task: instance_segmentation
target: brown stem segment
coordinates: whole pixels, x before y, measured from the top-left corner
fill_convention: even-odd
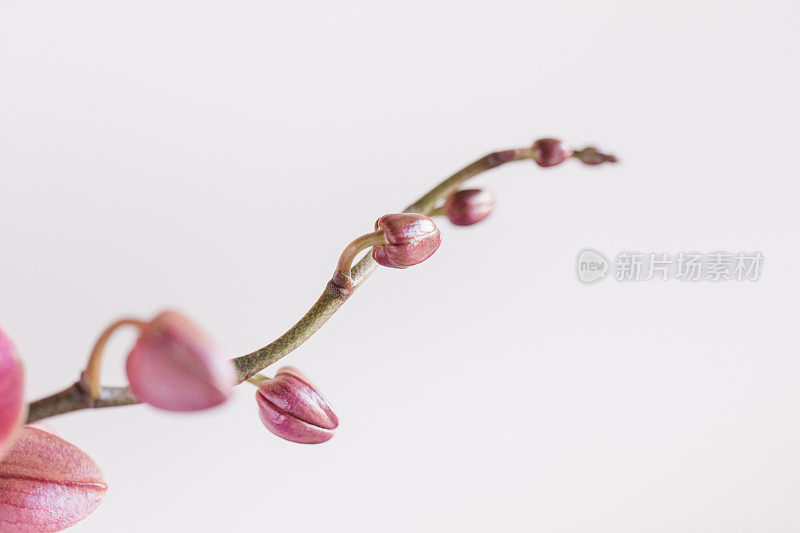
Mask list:
[[[27,423],[33,422],[54,416],[88,408],[101,408],[131,405],[139,403],[127,387],[103,387],[100,391],[99,396],[92,402],[88,390],[78,381],[66,389],[31,403],[29,409]]]
[[[342,267],[342,258],[336,272],[317,301],[305,315],[283,335],[263,348],[233,360],[241,383],[293,351],[319,330],[359,286],[367,279],[378,265],[368,253],[349,269],[349,275]],[[83,409],[120,406],[138,403],[128,388],[101,388],[97,398],[93,401],[89,390],[79,381],[66,389],[30,404],[28,423],[56,415]],[[529,147],[494,152],[479,159],[453,174],[405,209],[404,212],[430,215],[438,203],[462,184],[476,175],[509,162],[532,158],[532,151]],[[351,263],[357,252],[351,252],[365,242],[357,243],[359,237],[345,249]]]

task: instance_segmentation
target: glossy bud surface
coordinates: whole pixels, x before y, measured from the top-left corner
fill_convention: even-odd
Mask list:
[[[24,426],[18,438],[0,463],[0,531],[18,533],[59,531],[80,521],[93,512],[102,502],[107,489],[101,470],[88,455],[70,443],[51,433],[32,427]]]
[[[322,443],[332,438],[334,429],[338,426],[338,419],[328,403],[304,375],[293,367],[285,367],[280,369],[274,379],[269,379],[262,382],[256,395],[261,419],[265,426],[274,434],[289,441],[306,444]]]
[[[420,214],[405,213],[386,215],[378,219],[375,224],[375,230],[383,230],[388,244],[375,246],[373,250],[373,257],[375,261],[384,266],[394,268],[406,268],[423,262],[436,252],[441,242],[441,236],[439,230],[430,218]]]

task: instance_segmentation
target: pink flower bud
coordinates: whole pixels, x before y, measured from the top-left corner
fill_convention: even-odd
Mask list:
[[[16,434],[24,420],[27,410],[24,400],[24,377],[23,368],[14,346],[10,339],[0,329],[0,458],[4,451],[12,444]]]
[[[291,366],[280,369],[274,379],[269,379],[262,382],[256,395],[262,422],[274,434],[289,441],[306,444],[322,443],[332,438],[334,429],[338,426],[338,419],[325,399],[302,373]]]
[[[172,411],[195,411],[211,408],[226,401],[231,394],[236,383],[236,373],[232,362],[221,355],[209,337],[184,315],[174,311],[165,311],[143,326],[138,339],[127,360],[126,368],[131,390],[138,399],[160,409]]]
[[[421,214],[404,213],[387,215],[378,219],[375,224],[375,230],[383,230],[388,244],[375,246],[373,250],[373,258],[381,265],[393,268],[406,268],[422,262],[435,253],[441,242],[441,236],[439,230],[431,219]]]
[[[536,140],[532,147],[534,160],[540,167],[549,167],[557,165],[570,158],[573,152],[571,147],[559,139],[547,138]]]
[[[450,195],[446,200],[444,208],[447,216],[453,224],[461,226],[467,226],[480,222],[489,216],[492,212],[494,208],[494,198],[490,191],[479,189],[464,189],[456,192]]]
[[[101,470],[87,454],[68,442],[48,432],[26,426],[21,431],[19,437],[0,463],[0,530],[4,532],[48,532],[59,531],[76,523],[88,516],[100,505],[107,489]]]

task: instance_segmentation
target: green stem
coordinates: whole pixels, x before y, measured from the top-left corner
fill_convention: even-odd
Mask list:
[[[307,313],[285,333],[271,343],[253,352],[233,359],[240,383],[247,380],[293,351],[301,345],[325,324],[357,288],[362,285],[378,265],[367,253],[362,259],[352,266],[349,279],[345,274],[337,271],[327,285],[323,293]],[[79,381],[62,391],[33,402],[29,406],[28,423],[54,416],[83,409],[113,407],[139,403],[127,387],[105,387],[100,390],[99,397],[93,401],[87,388]],[[430,215],[436,207],[437,203],[474,176],[508,162],[532,158],[530,148],[523,148],[491,153],[466,166],[446,179],[405,209],[404,212]]]
[[[267,377],[260,374],[256,374],[246,380],[247,382],[252,384],[256,386],[256,387],[260,386],[260,384],[264,382],[269,380],[271,379]]]

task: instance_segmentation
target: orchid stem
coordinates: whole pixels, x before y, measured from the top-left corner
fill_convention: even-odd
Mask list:
[[[369,253],[353,265],[353,261],[358,253],[368,247],[382,244],[382,232],[375,232],[358,238],[348,245],[340,258],[337,271],[318,300],[304,316],[285,333],[266,346],[246,355],[233,359],[240,383],[246,380],[254,384],[261,383],[263,377],[256,374],[293,351],[319,330],[357,288],[367,279],[378,265]],[[99,378],[103,349],[114,330],[126,325],[141,327],[143,322],[132,319],[124,319],[113,324],[103,332],[94,348],[81,380],[64,390],[31,403],[29,407],[28,423],[65,413],[90,408],[113,407],[139,403],[127,387],[99,387]],[[453,174],[405,209],[405,213],[434,214],[437,204],[465,182],[481,173],[509,162],[533,158],[531,148],[520,148],[494,152],[482,157]]]
[[[246,381],[258,387],[262,383],[271,379],[261,374],[257,374],[253,376],[244,381]]]

